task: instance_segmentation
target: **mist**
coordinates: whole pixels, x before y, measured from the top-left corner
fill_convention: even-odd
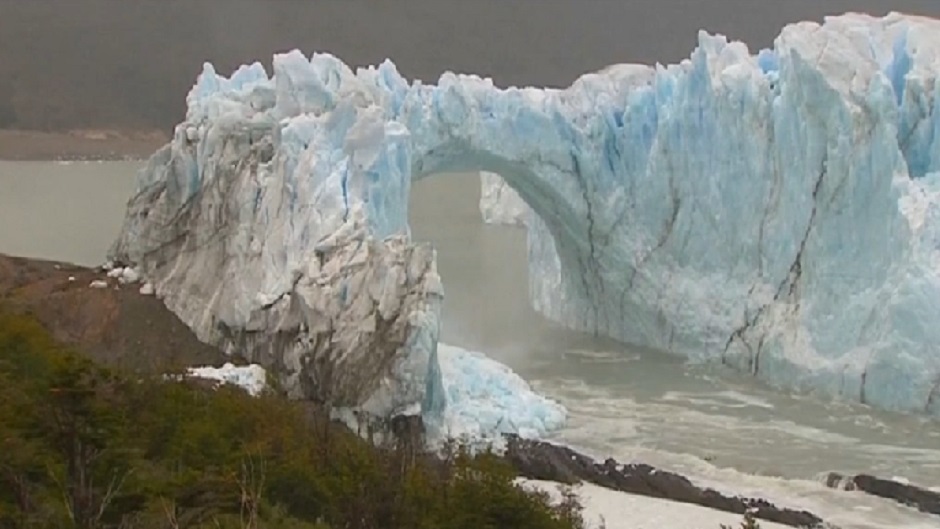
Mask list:
[[[110,0],[0,0],[0,128],[59,130],[82,128],[169,129],[183,117],[185,95],[205,61],[212,61],[222,73],[256,59],[269,66],[271,54],[292,49],[333,53],[354,67],[393,59],[405,77],[433,82],[446,70],[490,76],[499,85],[566,86],[581,74],[618,62],[673,62],[689,56],[701,28],[747,42],[753,48],[767,46],[785,23],[848,11],[863,11],[881,15],[891,10],[940,16],[940,4],[934,0],[784,0],[773,3],[750,0],[655,1],[543,0],[536,2],[424,0],[385,2],[370,0],[191,0],[184,1]]]

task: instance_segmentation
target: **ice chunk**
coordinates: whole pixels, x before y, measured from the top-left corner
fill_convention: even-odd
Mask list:
[[[507,367],[481,353],[445,344],[439,344],[437,353],[442,377],[444,414],[440,422],[429,425],[433,438],[458,438],[499,446],[503,434],[511,433],[530,438],[537,438],[562,427],[566,419],[566,410],[560,404],[534,392],[522,378]]]
[[[894,14],[881,18],[851,14],[786,26],[771,48],[753,55],[744,44],[702,32],[690,59],[668,66],[619,65],[582,77],[566,90],[497,88],[489,79],[446,73],[434,86],[407,82],[390,62],[355,72],[332,55],[275,55],[273,78],[254,64],[225,79],[207,65],[187,98],[187,119],[142,172],[121,233],[109,258],[132,264],[166,296],[166,304],[204,340],[241,350],[282,368],[278,376],[300,372],[309,356],[331,360],[289,383],[357,405],[370,403],[403,410],[423,401],[427,415],[440,377],[435,355],[440,291],[431,251],[413,249],[406,220],[411,181],[454,169],[497,173],[531,209],[529,224],[530,290],[535,308],[570,327],[737,368],[784,388],[813,390],[894,410],[940,413],[940,216],[937,191],[940,178],[940,21]]]
[[[122,284],[130,284],[135,282],[139,280],[139,274],[134,268],[130,267],[124,267],[119,278],[119,282]]]
[[[447,439],[458,439],[471,449],[501,449],[505,447],[505,434],[515,434],[525,438],[539,438],[564,426],[567,413],[562,405],[533,391],[528,383],[506,366],[481,353],[441,343],[435,353],[435,365],[439,368],[440,386],[428,392],[425,417],[426,440],[430,448],[441,448]],[[352,409],[345,408],[334,411],[334,417],[345,422],[352,430],[381,436],[382,430],[370,429],[368,422],[375,418]],[[367,405],[363,411],[372,412]]]

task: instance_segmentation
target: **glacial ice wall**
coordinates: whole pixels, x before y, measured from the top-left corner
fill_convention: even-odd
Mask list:
[[[409,182],[440,172],[483,171],[498,173],[534,212],[529,244],[533,304],[545,314],[572,327],[703,360],[721,361],[784,388],[812,390],[892,409],[940,414],[940,255],[940,118],[936,109],[940,90],[940,22],[895,14],[879,19],[851,14],[785,27],[772,48],[753,55],[743,44],[703,33],[688,61],[668,66],[619,65],[583,77],[566,90],[499,88],[479,77],[445,74],[435,86],[407,82],[390,62],[354,72],[331,55],[276,55],[271,79],[257,63],[224,78],[207,65],[188,98],[187,120],[177,127],[173,141],[145,170],[112,257],[136,263],[183,320],[210,335],[219,327],[260,336],[277,334],[268,312],[303,283],[320,239],[340,230],[357,211],[366,227],[344,244],[398,237],[406,248]],[[434,315],[435,289],[424,275],[401,274],[374,287],[391,296],[411,291],[414,300],[395,310]],[[394,387],[399,377],[390,366],[411,354],[408,339],[398,339],[399,348],[372,372]],[[357,287],[323,276],[309,291],[307,304]],[[437,318],[416,316],[404,334],[435,341]],[[336,314],[302,315],[287,311],[298,330]],[[433,409],[435,388],[427,385],[411,395]],[[219,253],[210,272],[197,257],[209,245]],[[433,346],[425,346],[419,364],[434,374]],[[227,219],[222,234],[206,227],[215,216]],[[334,357],[353,354],[347,346],[334,348]],[[220,200],[203,198],[215,186]],[[335,302],[326,312],[348,310]],[[195,207],[205,219],[191,218]]]
[[[523,199],[497,174],[489,172],[481,172],[481,195],[479,206],[483,223],[519,226],[527,226],[531,211]]]

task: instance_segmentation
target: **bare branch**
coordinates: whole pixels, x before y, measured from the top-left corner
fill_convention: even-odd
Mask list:
[[[105,512],[115,497],[120,491],[126,479],[132,472],[132,470],[128,470],[119,476],[119,472],[115,472],[107,489],[104,496],[99,504],[98,511],[94,519],[94,525],[98,525]]]
[[[258,516],[265,482],[266,466],[263,458],[260,458],[259,464],[260,468],[256,469],[254,458],[249,454],[243,460],[241,464],[241,475],[237,481],[241,492],[241,519],[242,527],[246,529],[256,529],[258,524]]]
[[[62,496],[63,502],[70,520],[74,523],[75,521],[75,516],[72,504],[67,490],[60,479],[56,475],[51,466],[52,465],[47,465],[47,473],[59,489]]]
[[[173,501],[171,506],[164,498],[161,498],[161,506],[167,518],[167,520],[170,525],[171,529],[179,529],[179,523],[176,511],[175,501]]]

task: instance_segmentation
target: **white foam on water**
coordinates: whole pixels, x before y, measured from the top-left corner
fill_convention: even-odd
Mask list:
[[[595,388],[579,380],[561,380],[553,387],[543,383],[536,386],[539,390],[558,397],[572,411],[580,411],[589,419],[609,417],[618,419],[631,418],[640,422],[648,423],[680,433],[689,432],[688,441],[698,440],[703,435],[711,434],[741,437],[750,433],[765,436],[769,433],[775,433],[793,440],[817,443],[848,445],[859,443],[857,439],[836,433],[782,419],[757,422],[748,417],[722,413],[725,408],[741,408],[740,400],[727,398],[727,391],[703,396],[697,399],[681,399],[676,396],[679,392],[667,391],[666,398],[651,402],[639,402],[632,398],[612,395],[602,389]],[[754,398],[752,406],[764,409],[773,409],[773,405]],[[682,406],[689,402],[706,405],[704,410]],[[680,400],[680,405],[671,404]]]
[[[668,391],[664,393],[660,400],[668,402],[684,402],[697,405],[738,408],[749,407],[756,407],[769,409],[773,409],[774,405],[763,399],[732,390],[727,390],[715,393]]]
[[[640,359],[639,355],[633,354],[627,354],[619,351],[599,350],[577,349],[570,349],[562,353],[563,357],[571,358],[584,363],[619,364],[633,362]]]
[[[940,450],[867,443],[858,438],[780,418],[761,421],[732,413],[752,408],[765,412],[776,409],[773,402],[735,391],[697,392],[666,391],[662,399],[643,402],[617,395],[579,380],[541,381],[532,384],[536,390],[558,399],[569,411],[568,426],[552,439],[601,460],[612,457],[623,463],[644,463],[684,475],[698,485],[713,488],[726,494],[764,498],[780,506],[807,510],[844,529],[904,528],[908,529],[937,528],[937,517],[865,493],[836,490],[826,487],[819,474],[840,469],[836,461],[827,462],[832,468],[820,468],[812,459],[826,461],[826,454],[854,453],[856,458],[869,460],[874,473],[884,476],[895,475],[897,461],[904,461],[910,471],[920,471],[920,479],[910,479],[920,486],[933,487],[940,483],[924,482],[924,476],[934,475],[940,479]],[[794,476],[793,466],[802,465],[803,473],[803,477]],[[821,402],[806,402],[808,406],[827,406]],[[628,527],[653,527],[648,524]]]
[[[582,515],[589,529],[604,527],[608,529],[643,529],[647,528],[690,529],[718,529],[722,524],[737,527],[742,519],[740,515],[716,510],[696,505],[625,493],[604,488],[590,484],[581,484],[571,489],[577,496],[584,509]],[[523,488],[546,492],[554,503],[561,501],[562,495],[558,483],[538,480],[519,480],[518,482]],[[760,521],[760,526],[765,529],[783,529],[788,527],[777,523]]]
[[[937,516],[918,512],[912,508],[859,491],[845,491],[828,488],[820,480],[802,480],[750,475],[730,469],[703,466],[703,471],[688,476],[696,485],[712,488],[726,494],[736,494],[763,498],[775,504],[808,510],[821,517],[828,522],[844,529],[874,529],[893,528],[916,529],[936,529],[938,525]]]
[[[843,529],[937,529],[936,517],[890,501],[857,491],[845,491],[828,488],[819,480],[789,479],[745,473],[731,468],[721,468],[704,460],[688,454],[671,453],[643,447],[628,446],[613,457],[624,463],[644,463],[685,476],[697,486],[711,488],[727,495],[766,499],[777,506],[808,511]],[[635,523],[623,527],[686,527],[682,525],[652,525],[652,521],[640,515],[627,518],[628,523]],[[609,453],[587,450],[581,445],[553,440],[599,460],[610,457]],[[673,502],[665,502],[664,508],[681,505]],[[613,498],[620,493],[608,491]],[[609,528],[616,527],[609,524],[611,518],[606,518]],[[716,527],[702,524],[700,528]],[[762,528],[768,526],[761,521]]]
[[[82,159],[64,159],[60,160],[53,160],[50,162],[36,162],[39,163],[51,163],[55,165],[62,166],[85,165],[98,164],[115,163],[115,160],[98,160],[90,159],[86,160]],[[138,161],[132,158],[126,158],[121,160],[117,160],[118,162],[123,161]]]

